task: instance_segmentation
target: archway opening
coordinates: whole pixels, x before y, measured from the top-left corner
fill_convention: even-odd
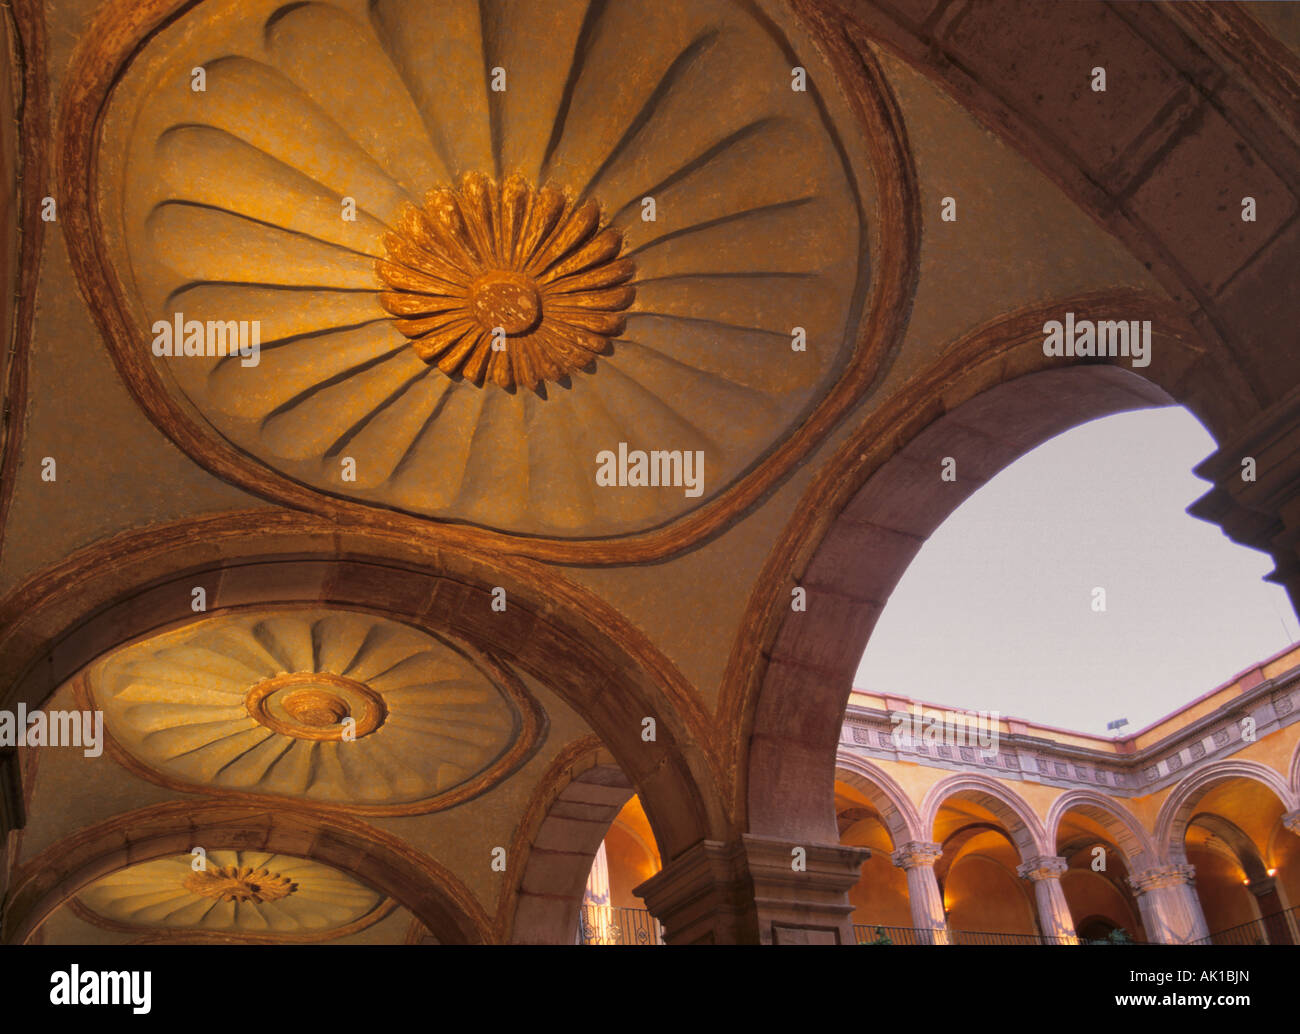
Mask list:
[[[1073,427],[1020,457],[970,494],[927,539],[888,596],[860,662],[855,684],[868,690],[1011,715],[1071,730],[1106,735],[1111,722],[1130,732],[1146,726],[1300,638],[1288,598],[1280,587],[1265,581],[1272,559],[1230,542],[1219,529],[1184,512],[1206,489],[1191,469],[1216,447],[1212,438],[1186,409],[1172,406],[1113,414]],[[973,474],[970,458],[953,448],[949,472],[957,479]]]
[[[662,926],[635,893],[635,889],[662,869],[662,860],[648,819],[638,796],[633,795],[614,816],[594,857],[579,910],[578,943],[590,945],[647,945],[664,943]]]
[[[1239,777],[1219,781],[1188,804],[1193,809],[1181,841],[1187,860],[1195,869],[1197,894],[1213,942],[1228,944],[1300,944],[1296,890],[1300,881],[1296,853],[1283,826],[1284,805],[1268,787],[1252,779]]]
[[[892,863],[891,854],[900,845],[896,844],[885,819],[864,792],[837,779],[835,808],[840,843],[847,846],[867,847],[871,853],[861,867],[859,879],[848,893],[853,909],[852,918],[859,940],[872,940],[884,934],[894,941],[913,926],[906,876],[903,870]]]
[[[1115,821],[1103,822],[1099,816],[1072,808],[1061,815],[1056,834],[1056,855],[1066,860],[1068,868],[1061,878],[1062,888],[1080,941],[1108,941],[1120,938],[1134,942],[1144,942],[1148,939],[1141,921],[1140,911],[1128,879],[1133,874],[1130,860],[1115,841]]]
[[[1016,839],[1001,812],[960,794],[947,797],[937,810],[933,828],[934,841],[942,845],[943,853],[935,864],[935,874],[942,898],[945,917],[953,943],[1033,943],[1041,935],[1032,888],[1016,871],[1024,860]]]

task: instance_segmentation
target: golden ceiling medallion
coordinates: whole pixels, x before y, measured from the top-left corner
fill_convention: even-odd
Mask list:
[[[211,867],[190,873],[184,880],[185,889],[198,895],[222,901],[242,903],[249,902],[257,904],[274,901],[287,897],[297,889],[297,885],[286,877],[263,868],[256,868],[246,865],[225,865]]]
[[[620,314],[635,300],[634,263],[618,256],[624,242],[619,229],[600,226],[600,205],[591,199],[579,204],[551,184],[537,189],[516,172],[499,185],[483,173],[467,173],[457,188],[437,188],[427,194],[423,208],[408,204],[399,217],[396,230],[383,237],[389,256],[376,262],[376,272],[388,289],[379,298],[420,358],[452,376],[459,374],[480,386],[486,379],[507,390],[517,385],[532,389],[544,381],[558,381],[574,370],[588,366],[625,329],[626,317]]]
[[[382,724],[387,713],[381,696],[361,682],[331,673],[313,672],[297,672],[272,677],[257,683],[248,692],[245,702],[248,713],[254,720],[278,733],[299,739],[323,741],[328,740],[358,739],[374,731]]]

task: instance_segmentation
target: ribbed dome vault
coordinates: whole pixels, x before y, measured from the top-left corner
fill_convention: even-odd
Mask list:
[[[869,281],[862,193],[816,88],[834,80],[814,49],[802,54],[759,6],[732,0],[590,4],[582,0],[289,3],[208,0],[150,39],[115,92],[101,147],[100,214],[146,352],[159,322],[259,323],[261,355],[255,367],[234,356],[150,357],[167,391],[253,461],[324,493],[511,534],[581,539],[615,536],[661,526],[724,493],[805,420],[853,360],[862,297]],[[620,447],[704,453],[703,490],[597,486],[597,454]],[[797,65],[813,88],[793,90]],[[790,347],[801,327],[807,351]]]
[[[334,868],[313,860],[262,852],[214,850],[203,855],[178,855],[133,864],[98,879],[78,895],[77,902],[91,918],[131,927],[217,933],[295,936],[326,933],[371,917],[384,902],[383,896]]]
[[[537,707],[503,670],[490,671],[464,648],[395,621],[349,611],[303,608],[217,615],[124,647],[93,665],[81,689],[105,715],[105,727],[125,762],[147,776],[178,788],[277,796],[377,813],[427,812],[493,786],[531,750],[540,731]]]

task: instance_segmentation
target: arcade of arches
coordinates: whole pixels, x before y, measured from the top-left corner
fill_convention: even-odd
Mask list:
[[[853,672],[893,587],[929,534],[979,485],[1042,441],[1099,415],[1183,404],[1216,439],[1193,514],[1274,561],[1273,579],[1300,604],[1300,300],[1292,288],[1300,244],[1300,40],[1263,5],[943,0],[427,0],[12,0],[2,26],[0,309],[0,943],[573,943],[594,863],[614,906],[648,909],[668,943],[852,943],[855,922],[949,938],[962,931],[1183,941],[1289,910],[1300,897],[1297,654],[1277,656],[1130,739],[1102,740],[1005,719],[994,758],[880,738],[902,700],[852,692]],[[1068,318],[1097,348],[1045,349],[1045,325]],[[1119,339],[1150,326],[1143,360]]]
[[[1117,930],[1134,942],[1185,943],[1240,929],[1243,943],[1300,943],[1300,785],[1300,726],[1293,717],[1300,698],[1300,647],[1291,647],[1127,738],[1102,738],[1000,717],[994,754],[991,731],[966,712],[908,698],[852,692],[837,756],[835,804],[841,844],[870,851],[849,897],[856,930],[917,943],[1061,943],[1104,939]],[[617,910],[639,906],[633,890],[661,867],[634,796],[611,824],[592,884],[608,884],[608,904]],[[934,717],[934,735],[917,728],[900,736],[901,716]]]

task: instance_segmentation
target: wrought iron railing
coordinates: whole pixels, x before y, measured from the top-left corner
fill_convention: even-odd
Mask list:
[[[854,929],[857,944],[882,944],[927,945],[936,943],[936,931],[925,929],[870,924],[864,925],[855,924]]]
[[[1279,912],[1213,933],[1207,937],[1190,943],[1229,946],[1300,944],[1300,907]]]
[[[647,910],[600,905],[585,905],[580,907],[579,918],[578,943],[585,945],[662,945],[664,941],[661,923]]]
[[[1072,945],[1080,943],[1079,938],[1057,937],[1035,934],[951,930],[949,933],[952,943],[959,945]]]
[[[937,930],[868,924],[854,924],[856,942],[860,945],[892,944],[913,945],[951,944],[962,945],[1059,945],[1087,943],[1074,938],[1052,937],[1036,934],[1026,934],[949,930]]]

